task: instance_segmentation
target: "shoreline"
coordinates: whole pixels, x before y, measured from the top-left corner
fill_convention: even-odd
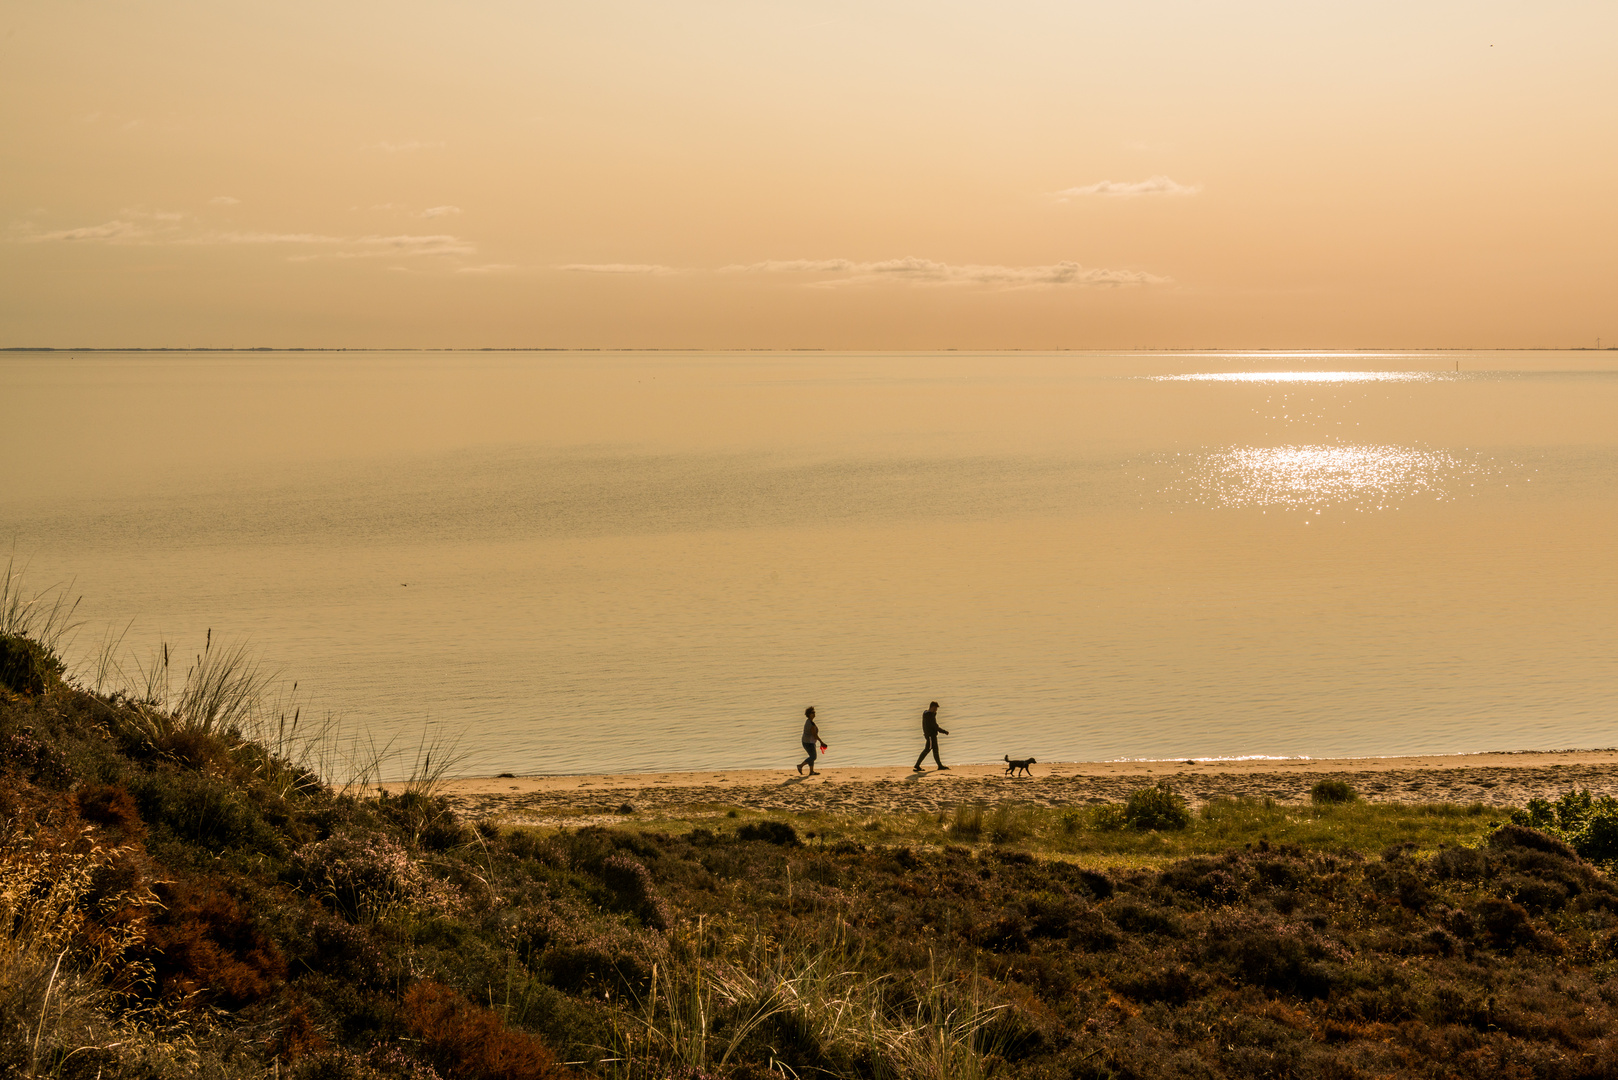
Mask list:
[[[434,789],[459,813],[472,819],[495,818],[513,824],[559,825],[623,819],[633,814],[707,816],[732,810],[873,814],[939,812],[962,802],[1017,802],[1042,806],[1077,806],[1121,801],[1140,786],[1166,779],[1195,806],[1218,798],[1271,798],[1286,803],[1308,802],[1310,786],[1324,778],[1344,779],[1368,802],[1412,803],[1445,802],[1517,808],[1532,798],[1554,798],[1575,787],[1618,797],[1618,749],[1606,749],[1350,758],[1078,762],[1036,763],[1029,778],[1006,776],[1004,763],[963,765],[917,773],[904,766],[822,768],[813,778],[784,769],[457,778],[442,781]],[[403,781],[374,785],[395,795],[407,786]]]

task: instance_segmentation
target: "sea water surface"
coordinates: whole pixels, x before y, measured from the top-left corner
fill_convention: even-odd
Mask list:
[[[1618,360],[1613,352],[1508,353],[761,353],[461,352],[11,353],[0,355],[0,532],[37,588],[70,578],[83,624],[68,651],[82,662],[116,626],[129,672],[162,640],[192,656],[206,639],[243,640],[297,683],[308,716],[336,715],[349,738],[408,751],[387,766],[399,772],[422,741],[457,744],[462,775],[792,766],[805,705],[816,705],[832,765],[908,763],[920,748],[919,713],[937,699],[947,761],[1375,755],[1618,745]]]

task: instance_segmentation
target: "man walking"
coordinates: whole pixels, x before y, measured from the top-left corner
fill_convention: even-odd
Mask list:
[[[948,730],[940,728],[937,722],[938,703],[934,700],[922,714],[922,722],[924,737],[926,741],[922,752],[913,768],[913,772],[923,772],[922,762],[930,749],[939,770],[948,770],[949,767],[942,764],[939,752],[938,741],[938,734],[949,734]]]

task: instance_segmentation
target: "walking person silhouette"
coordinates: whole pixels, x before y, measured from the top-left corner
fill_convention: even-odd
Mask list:
[[[925,741],[924,747],[913,768],[913,772],[923,772],[922,761],[930,750],[938,770],[948,771],[949,767],[942,764],[939,753],[938,734],[949,735],[948,730],[940,728],[937,722],[938,703],[934,700],[922,714],[922,724]]]
[[[827,746],[819,737],[817,725],[815,721],[815,709],[811,706],[805,710],[805,720],[802,737],[802,744],[807,754],[806,760],[798,764],[797,769],[798,773],[802,776],[804,766],[809,765],[809,775],[818,775],[814,767],[817,754],[817,742],[820,749],[824,750]]]

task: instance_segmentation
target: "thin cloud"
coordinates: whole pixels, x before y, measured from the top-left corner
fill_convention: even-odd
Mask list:
[[[571,272],[602,274],[635,275],[662,275],[679,273],[679,269],[657,264],[639,264],[610,263],[606,264],[570,264],[560,265],[555,269]]]
[[[25,242],[77,242],[90,241],[110,242],[137,239],[146,235],[148,230],[131,222],[119,219],[96,225],[35,234],[24,238]]]
[[[310,232],[234,231],[208,231],[188,235],[171,227],[154,234],[150,228],[124,219],[118,219],[100,225],[37,233],[19,238],[25,242],[87,242],[204,247],[252,246],[263,247],[328,247],[336,250],[293,256],[294,260],[435,256],[466,256],[476,254],[475,243],[451,234],[411,234],[340,236]],[[178,215],[156,214],[147,216],[167,223]]]
[[[238,198],[226,195],[214,196],[209,201],[210,205],[221,206],[230,206],[239,205],[242,201]]]
[[[425,235],[402,234],[389,236],[373,235],[334,241],[345,246],[343,250],[319,254],[294,257],[294,261],[310,261],[316,259],[366,259],[370,258],[463,255],[475,254],[477,249],[471,242],[449,234]]]
[[[418,215],[423,218],[434,218],[461,214],[463,211],[458,206],[448,205],[429,208],[424,210]]]
[[[1075,197],[1092,197],[1129,198],[1159,196],[1180,197],[1195,195],[1201,192],[1202,186],[1181,184],[1164,175],[1159,175],[1138,181],[1102,181],[1093,184],[1075,187],[1052,193],[1060,202]]]
[[[1070,260],[1046,265],[1012,266],[981,264],[953,264],[913,257],[870,262],[846,260],[789,260],[764,262],[725,268],[750,272],[831,274],[810,283],[813,287],[832,288],[896,283],[917,286],[985,286],[1006,289],[1060,287],[1111,287],[1167,284],[1173,279],[1141,271],[1086,267]]]
[[[850,260],[842,259],[818,260],[801,260],[770,260],[749,264],[734,264],[722,267],[720,272],[769,273],[817,272],[847,272],[855,269],[856,264]]]
[[[285,245],[338,244],[346,242],[344,238],[312,233],[289,233],[238,231],[225,232],[211,232],[175,242],[190,246],[233,245]]]
[[[508,272],[520,269],[517,264],[494,263],[480,265],[457,267],[454,272],[460,274],[491,274]]]

